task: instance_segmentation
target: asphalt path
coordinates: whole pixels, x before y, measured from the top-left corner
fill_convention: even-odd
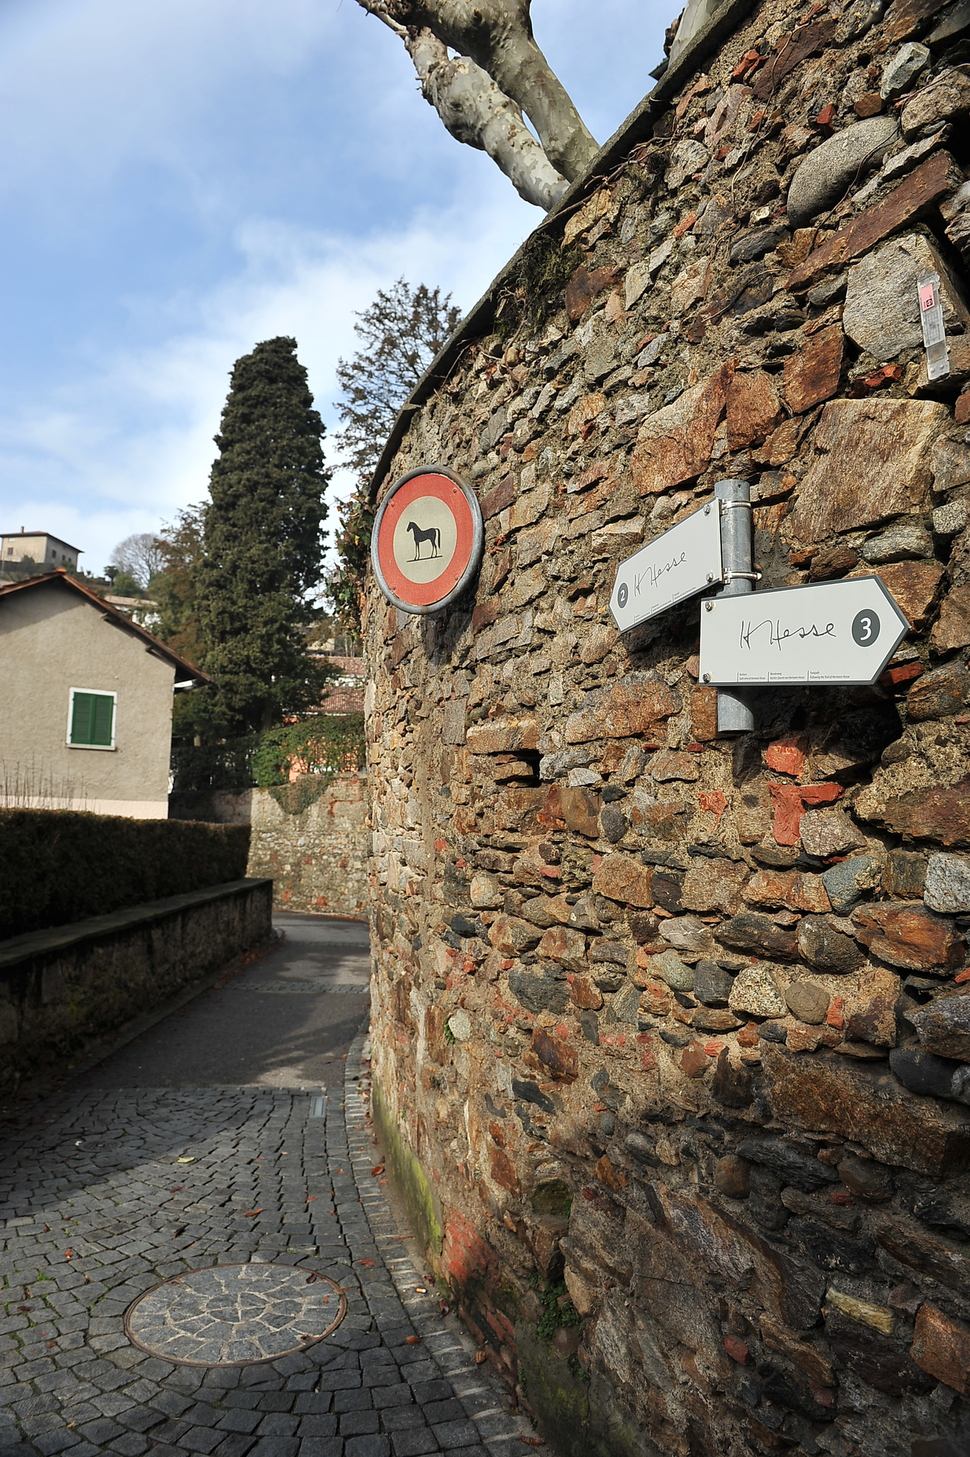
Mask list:
[[[281,940],[254,964],[236,969],[78,1080],[79,1088],[253,1085],[282,1088],[334,1087],[342,1083],[347,1050],[368,1012],[370,959],[368,929],[364,923],[277,912],[273,921]]]

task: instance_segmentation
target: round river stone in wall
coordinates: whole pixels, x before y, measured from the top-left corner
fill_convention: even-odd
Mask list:
[[[279,1359],[329,1336],[346,1315],[346,1296],[336,1283],[315,1271],[274,1264],[257,1262],[213,1267],[187,1272],[149,1290],[132,1304],[125,1317],[125,1331],[133,1344],[168,1361],[209,1366],[237,1365]]]
[[[788,198],[788,214],[794,225],[802,225],[820,212],[831,206],[852,187],[858,185],[872,167],[880,162],[898,136],[898,125],[893,117],[876,117],[843,128],[807,155],[799,165],[792,180]]]

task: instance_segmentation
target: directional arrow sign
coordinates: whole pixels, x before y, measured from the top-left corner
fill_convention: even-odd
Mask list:
[[[787,589],[778,589],[707,601],[701,613],[700,671],[703,681],[718,685],[773,684],[872,684],[911,627],[878,575]]]
[[[664,533],[619,565],[610,602],[610,611],[620,631],[627,631],[690,596],[723,580],[720,525],[720,502],[713,500]]]

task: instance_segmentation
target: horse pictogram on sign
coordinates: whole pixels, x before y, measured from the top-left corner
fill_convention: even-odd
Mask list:
[[[483,527],[480,507],[473,491],[444,468],[432,467],[409,473],[393,485],[379,508],[372,536],[371,555],[376,577],[386,597],[399,608],[412,613],[432,613],[445,607],[463,591],[480,563],[483,541]]]

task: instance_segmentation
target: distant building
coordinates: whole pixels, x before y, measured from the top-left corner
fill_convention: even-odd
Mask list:
[[[322,659],[337,671],[337,675],[326,685],[319,711],[326,714],[343,715],[363,713],[366,681],[366,666],[363,658],[346,655],[328,654]]]
[[[60,570],[0,586],[0,659],[3,663],[3,688],[0,694],[0,806],[75,809],[140,818],[167,817],[173,688],[209,681],[203,673],[85,585]]]
[[[16,575],[23,575],[22,566],[35,566],[38,574],[57,568],[62,568],[70,572],[77,572],[81,550],[46,532],[30,531],[21,528],[18,533],[0,535],[0,565],[20,567]]]
[[[103,592],[104,600],[111,606],[124,613],[139,625],[151,631],[155,631],[160,623],[160,616],[157,602],[147,598],[113,595],[109,592]]]

